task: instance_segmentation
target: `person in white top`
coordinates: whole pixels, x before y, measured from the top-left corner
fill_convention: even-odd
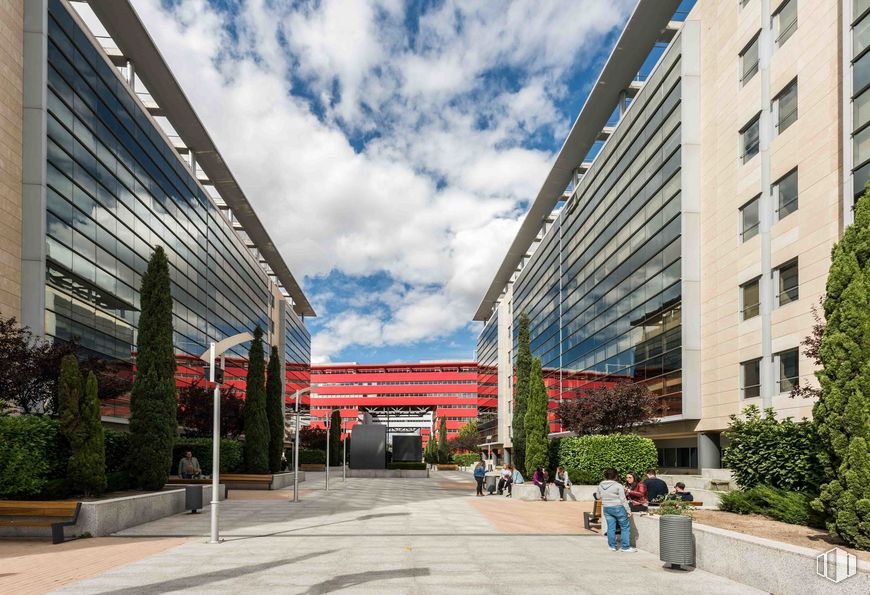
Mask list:
[[[513,476],[512,467],[510,464],[506,464],[503,468],[500,473],[500,478],[498,482],[497,488],[497,492],[500,496],[503,494],[505,489],[508,489],[508,496],[511,492],[512,474]]]
[[[565,501],[565,488],[571,486],[567,471],[563,467],[559,466],[556,471],[554,483],[555,483],[559,490],[560,496],[560,501]]]

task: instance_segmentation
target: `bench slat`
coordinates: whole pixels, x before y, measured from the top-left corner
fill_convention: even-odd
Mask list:
[[[45,510],[67,510],[73,513],[77,507],[78,502],[74,501],[24,501],[0,500],[0,514],[5,514],[5,509],[32,508],[37,508]]]
[[[33,519],[9,519],[7,520],[0,520],[0,526],[15,526],[38,527],[49,527],[57,523],[57,521]]]
[[[247,481],[270,482],[274,479],[272,475],[253,474],[220,474],[220,479],[231,481]]]

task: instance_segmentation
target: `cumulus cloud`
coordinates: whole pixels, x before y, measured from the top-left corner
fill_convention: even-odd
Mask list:
[[[314,324],[313,359],[324,362],[356,347],[407,345],[452,334],[466,325],[516,231],[524,206],[537,192],[574,114],[560,108],[567,74],[601,51],[600,42],[625,20],[631,0],[473,2],[447,0],[410,15],[411,4],[393,0],[295,2],[254,0],[217,7],[204,0],[133,0],[141,16],[291,269],[300,277],[322,279],[336,272],[353,278],[382,273],[393,282],[373,295],[350,294],[341,286],[322,286],[322,293],[309,296],[325,317]]]

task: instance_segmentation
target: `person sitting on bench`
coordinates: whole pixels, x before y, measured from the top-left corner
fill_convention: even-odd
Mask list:
[[[694,499],[691,493],[685,490],[686,485],[682,482],[675,483],[674,492],[669,496],[675,499],[681,499],[685,501],[693,501]]]
[[[510,487],[512,480],[512,468],[510,464],[506,464],[500,473],[500,477],[498,481],[497,492],[501,496],[503,493],[506,488],[510,493]]]
[[[192,451],[185,451],[185,456],[179,461],[178,470],[178,475],[184,479],[189,479],[198,478],[201,474],[201,467],[196,457],[193,458]]]

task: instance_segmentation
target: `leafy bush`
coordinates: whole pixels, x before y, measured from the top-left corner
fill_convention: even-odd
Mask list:
[[[797,422],[790,418],[778,420],[772,408],[765,410],[763,416],[757,406],[749,406],[743,412],[742,416],[732,415],[727,433],[730,443],[723,456],[723,465],[732,471],[738,484],[745,489],[761,485],[788,490],[817,492],[821,482],[818,444],[819,440],[814,423],[805,420]]]
[[[121,471],[107,472],[106,476],[107,488],[107,492],[125,491],[134,488],[134,483],[128,471]]]
[[[657,465],[657,450],[652,440],[632,434],[614,434],[610,435],[594,435],[562,439],[559,449],[559,464],[566,468],[573,483],[582,484],[598,484],[602,479],[605,468],[614,467],[621,475],[630,471],[644,471]]]
[[[107,429],[104,432],[106,459],[106,469],[107,473],[122,471],[127,471],[129,468],[129,459],[131,455],[131,433]]]
[[[0,498],[24,499],[40,497],[48,489],[56,493],[69,490],[63,487],[69,455],[69,448],[60,435],[60,422],[44,416],[0,416]]]
[[[299,454],[299,464],[326,464],[326,454],[325,450],[305,449],[300,449]]]
[[[743,491],[722,492],[719,506],[721,510],[741,514],[757,513],[790,524],[819,527],[824,527],[824,522],[820,515],[813,510],[811,506],[814,495],[803,492],[795,492],[763,485],[759,485]]]
[[[457,465],[464,466],[468,466],[475,465],[480,459],[480,455],[476,453],[466,453],[462,454],[453,454],[453,460]]]
[[[177,473],[178,463],[186,451],[190,450],[199,461],[203,474],[212,474],[212,438],[179,438],[173,448],[173,463],[170,471],[173,475]],[[221,439],[220,468],[221,473],[229,473],[241,471],[243,464],[243,446],[240,441],[233,439]]]
[[[418,462],[398,462],[396,463],[389,463],[387,466],[388,469],[415,470],[425,470],[427,467],[426,463]]]

